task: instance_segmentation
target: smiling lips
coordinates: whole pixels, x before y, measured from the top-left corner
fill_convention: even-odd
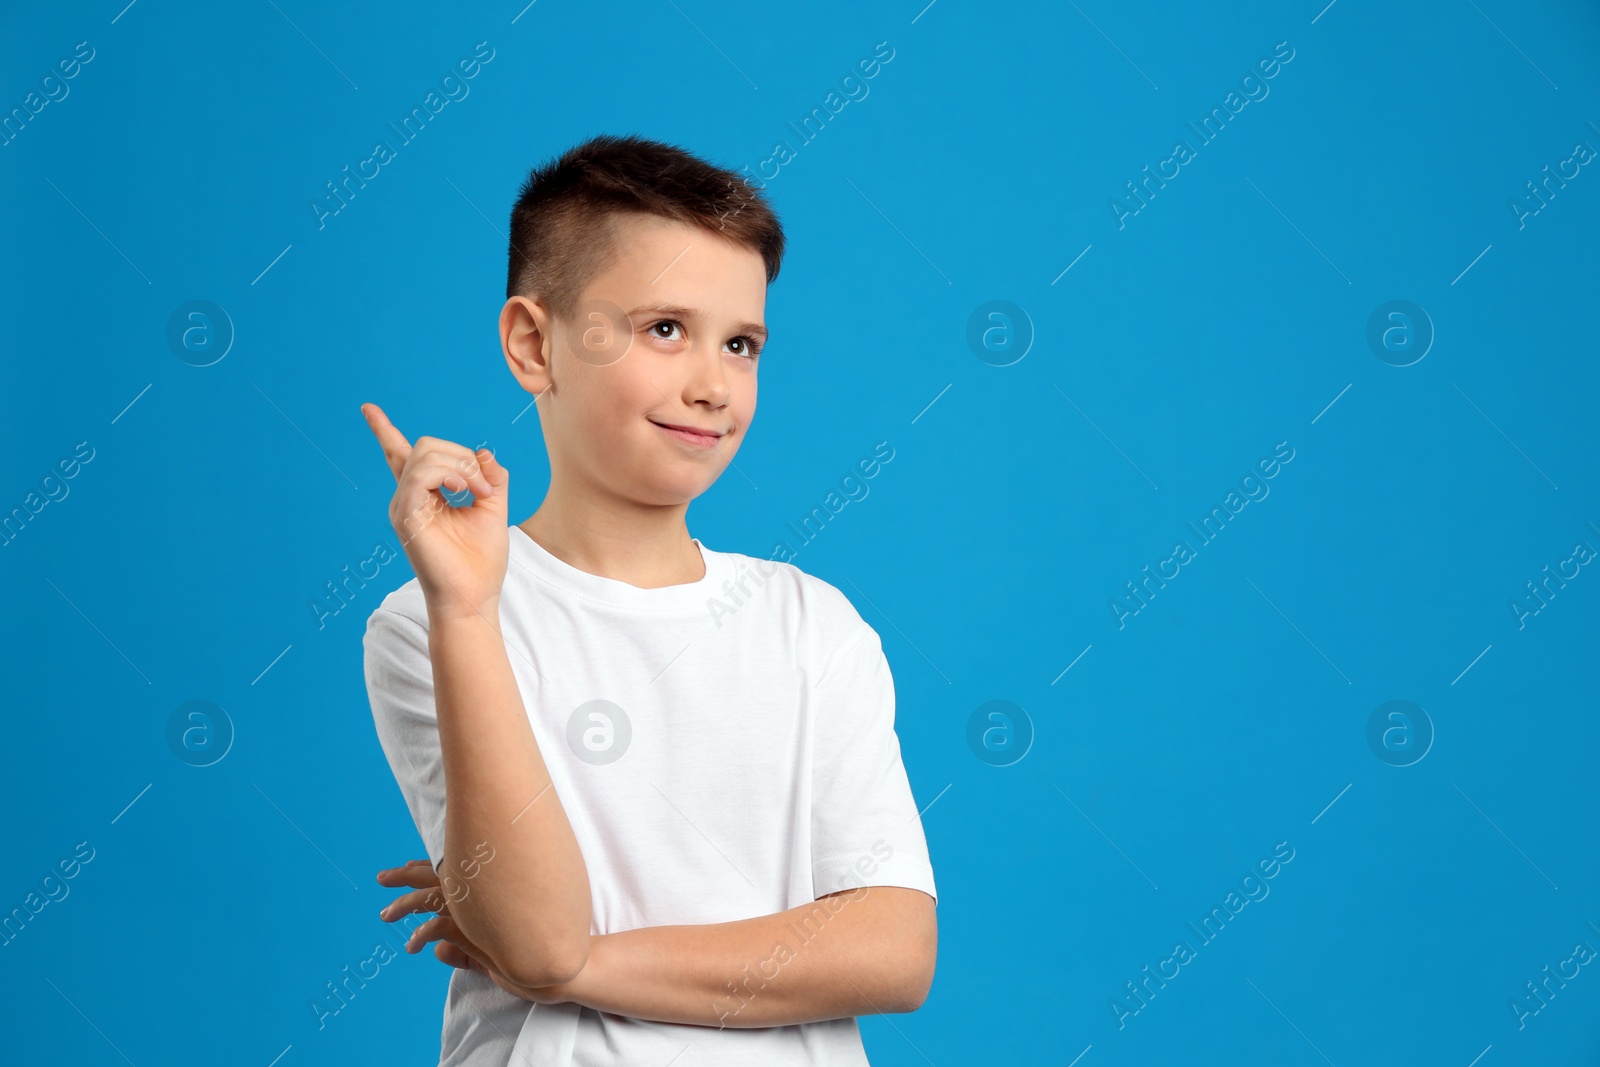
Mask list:
[[[689,444],[704,448],[715,448],[723,434],[717,431],[703,430],[693,427],[671,424],[652,423],[673,436]]]

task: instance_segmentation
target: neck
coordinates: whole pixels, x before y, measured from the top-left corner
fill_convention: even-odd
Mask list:
[[[592,492],[583,494],[581,507],[554,481],[537,511],[518,525],[520,529],[550,554],[578,570],[627,583],[642,589],[693,583],[705,577],[705,564],[686,527],[687,503],[652,506]]]

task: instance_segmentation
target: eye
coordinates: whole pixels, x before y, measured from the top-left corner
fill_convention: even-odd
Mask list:
[[[753,360],[759,355],[762,346],[755,339],[745,335],[740,335],[728,340],[728,348],[735,354]]]
[[[652,335],[660,339],[669,340],[674,339],[674,331],[681,332],[682,328],[681,323],[670,319],[663,319],[652,324],[649,328]]]

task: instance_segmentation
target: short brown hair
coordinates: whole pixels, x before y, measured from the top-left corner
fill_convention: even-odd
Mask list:
[[[739,174],[715,166],[675,146],[634,136],[599,135],[572,148],[555,159],[530,170],[511,212],[507,296],[538,296],[558,317],[571,318],[580,291],[603,267],[615,249],[611,216],[630,213],[651,215],[704,227],[763,256],[769,285],[778,275],[785,240],[777,215],[758,192]]]

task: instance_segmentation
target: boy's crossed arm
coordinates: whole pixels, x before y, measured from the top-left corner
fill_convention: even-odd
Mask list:
[[[511,993],[537,1003],[574,1002],[603,1012],[656,1021],[723,1027],[769,1027],[853,1016],[914,1011],[923,1004],[933,977],[937,945],[935,900],[920,890],[890,886],[863,886],[772,915],[716,924],[659,926],[591,937],[586,965],[570,981],[538,988],[499,974],[453,920],[452,905],[438,906],[438,875],[424,862],[379,873],[384,884],[418,887],[395,901],[383,916],[391,921],[421,910],[440,914],[415,928],[406,950],[419,951],[429,941],[439,941],[434,954],[454,966],[482,971]]]
[[[913,1011],[920,1007],[932,982],[937,947],[934,899],[919,890],[890,886],[863,886],[775,914],[720,924],[652,927],[591,938],[590,965],[564,988],[564,998],[599,1010],[659,1021],[737,1027],[767,1027],[862,1015]]]

